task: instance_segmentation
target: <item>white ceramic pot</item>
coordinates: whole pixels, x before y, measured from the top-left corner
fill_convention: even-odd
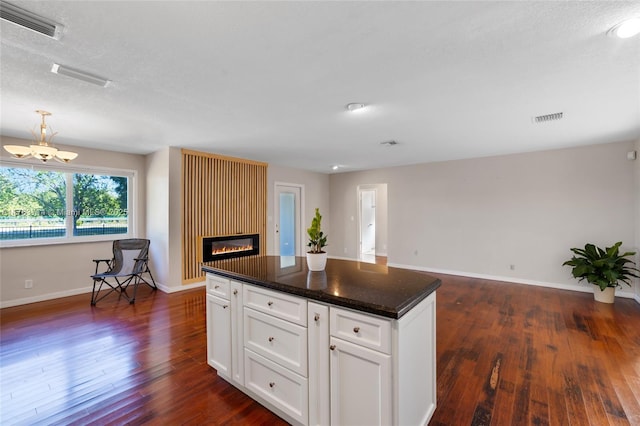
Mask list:
[[[308,251],[306,255],[308,268],[311,271],[323,271],[325,268],[327,260],[327,252],[321,253],[309,253]]]
[[[615,295],[615,287],[607,287],[603,292],[598,285],[593,285],[594,297],[595,301],[603,303],[614,303]]]

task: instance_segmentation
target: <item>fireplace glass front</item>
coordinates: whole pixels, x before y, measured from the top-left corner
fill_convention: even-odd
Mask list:
[[[259,234],[251,234],[249,235],[219,236],[220,237],[203,237],[203,242],[202,246],[203,252],[203,262],[247,256],[255,255],[259,254]]]

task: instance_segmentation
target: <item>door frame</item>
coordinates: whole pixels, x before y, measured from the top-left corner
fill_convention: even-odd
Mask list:
[[[274,226],[273,224],[274,242],[273,249],[278,257],[280,254],[280,245],[279,230],[280,226],[279,215],[279,196],[278,187],[285,187],[298,188],[300,191],[300,197],[299,220],[300,226],[299,233],[295,255],[298,256],[303,256],[304,254],[305,228],[304,222],[305,212],[305,185],[287,182],[275,181],[274,184]]]
[[[371,184],[365,184],[363,185],[358,185],[357,190],[358,194],[357,198],[358,202],[358,218],[357,255],[358,259],[362,258],[363,253],[362,246],[363,225],[362,220],[362,193],[366,191],[374,193],[374,203],[377,207],[378,201],[378,190],[376,186]],[[378,250],[377,243],[377,225],[376,225],[376,230],[374,233],[374,246],[375,244],[374,256],[377,255]],[[375,215],[377,216],[377,210]]]

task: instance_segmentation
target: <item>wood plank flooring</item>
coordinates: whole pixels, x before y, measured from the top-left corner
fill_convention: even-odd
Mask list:
[[[219,378],[206,363],[205,308],[204,288],[169,294],[141,287],[135,306],[112,295],[91,308],[87,294],[0,310],[0,425],[222,425],[277,425],[286,423]],[[640,306],[633,300],[618,298],[613,306],[593,302],[593,295],[514,284],[436,274],[444,281],[437,294],[437,342],[438,406],[430,425],[640,425]]]

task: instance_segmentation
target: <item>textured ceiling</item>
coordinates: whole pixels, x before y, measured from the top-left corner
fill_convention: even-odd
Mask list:
[[[640,135],[640,37],[622,40],[606,36],[608,30],[623,19],[640,15],[640,3],[610,1],[512,2],[370,2],[48,1],[10,1],[66,26],[59,42],[1,20],[1,134],[26,139],[39,118],[33,110],[46,109],[54,114],[48,121],[58,134],[55,143],[145,154],[168,146],[183,147],[328,173],[334,163],[343,166],[342,171],[540,150],[637,139]],[[49,72],[54,62],[103,76],[113,81],[106,89]],[[562,121],[534,125],[533,116],[563,111]],[[352,114],[343,109],[348,102],[362,102],[370,105],[364,113]],[[380,145],[389,139],[399,143],[392,147]]]

